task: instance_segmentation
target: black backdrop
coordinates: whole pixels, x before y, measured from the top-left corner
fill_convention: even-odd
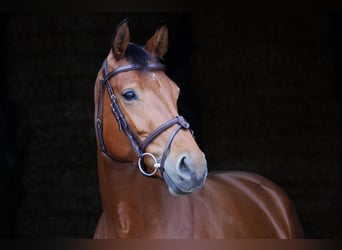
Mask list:
[[[1,49],[2,57],[0,97],[1,141],[1,225],[0,232],[2,237],[31,238],[51,237],[84,238],[91,237],[101,211],[96,164],[96,145],[93,123],[93,90],[95,77],[100,66],[109,49],[112,33],[117,23],[125,17],[129,17],[132,42],[143,44],[155,31],[162,19],[169,26],[169,51],[165,59],[168,75],[180,85],[182,92],[179,105],[181,113],[190,121],[200,145],[206,154],[210,170],[243,170],[256,172],[270,178],[284,189],[294,202],[307,238],[337,238],[342,236],[341,220],[341,135],[340,131],[341,95],[340,78],[342,30],[340,13],[300,13],[284,14],[255,12],[251,14],[200,13],[1,13]]]

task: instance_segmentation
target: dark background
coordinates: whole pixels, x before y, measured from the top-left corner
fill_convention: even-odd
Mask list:
[[[181,86],[182,93],[179,103],[180,112],[190,121],[199,144],[206,154],[210,170],[244,170],[259,173],[272,180],[283,188],[293,201],[303,225],[306,238],[342,238],[341,217],[341,67],[342,13],[314,13],[304,12],[285,14],[266,12],[240,13],[236,14],[218,13],[41,13],[2,13],[0,22],[1,36],[0,135],[1,191],[0,236],[19,238],[91,238],[101,212],[101,204],[98,190],[95,131],[93,124],[93,90],[95,78],[103,60],[109,51],[111,37],[117,23],[129,16],[132,41],[142,45],[153,35],[162,19],[169,26],[169,51],[165,59],[168,75]]]

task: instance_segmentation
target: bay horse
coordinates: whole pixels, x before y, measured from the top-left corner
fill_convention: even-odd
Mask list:
[[[209,239],[232,238],[302,238],[303,234],[300,222],[293,205],[286,193],[278,186],[266,178],[254,173],[240,171],[212,172],[208,173],[207,162],[204,154],[198,146],[194,138],[188,122],[178,113],[177,106],[179,88],[164,72],[164,66],[160,61],[167,52],[168,40],[168,29],[165,24],[161,25],[143,47],[131,42],[127,18],[118,24],[113,36],[110,51],[97,75],[94,91],[95,110],[94,115],[97,145],[99,187],[103,210],[93,235],[95,239],[101,238],[192,239],[204,238]]]

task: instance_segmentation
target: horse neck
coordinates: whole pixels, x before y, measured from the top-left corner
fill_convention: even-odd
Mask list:
[[[123,163],[116,161],[114,161],[105,156],[99,151],[98,154],[98,168],[100,191],[104,211],[106,212],[115,210],[118,204],[123,204],[140,209],[140,206],[144,206],[148,200],[154,200],[154,201],[162,199],[168,192],[166,185],[159,178],[147,177],[141,174],[135,164],[131,163]],[[143,201],[145,202],[138,202]]]
[[[114,161],[105,156],[100,152],[98,152],[98,167],[100,192],[103,210],[102,221],[105,233],[109,238],[141,237],[144,230],[149,222],[150,218],[161,221],[158,217],[163,216],[163,207],[168,201],[169,194],[166,186],[161,179],[148,177],[142,175],[136,166],[131,163],[122,163]]]

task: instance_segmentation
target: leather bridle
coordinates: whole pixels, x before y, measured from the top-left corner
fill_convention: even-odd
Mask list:
[[[165,161],[169,151],[172,141],[180,129],[184,129],[188,130],[190,128],[189,124],[182,116],[178,116],[166,122],[155,130],[142,142],[132,130],[127,122],[123,113],[120,107],[116,96],[110,83],[110,79],[121,73],[129,71],[143,70],[150,71],[157,71],[164,70],[164,65],[159,63],[150,63],[146,65],[139,65],[131,64],[119,67],[108,73],[108,64],[107,59],[103,61],[102,70],[102,77],[100,80],[100,86],[97,110],[97,114],[96,129],[101,149],[104,154],[113,160],[118,161],[107,149],[103,137],[103,99],[105,87],[107,90],[111,104],[111,109],[115,117],[119,127],[119,130],[125,133],[139,159],[138,164],[141,173],[147,176],[153,176],[158,170],[163,171]],[[153,154],[145,152],[148,145],[159,135],[174,125],[176,125],[166,144],[160,160],[157,159]],[[144,170],[144,165],[143,160],[145,156],[151,157],[154,162],[154,169],[150,174]]]

